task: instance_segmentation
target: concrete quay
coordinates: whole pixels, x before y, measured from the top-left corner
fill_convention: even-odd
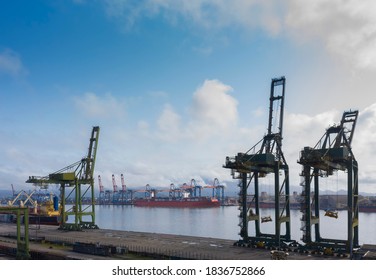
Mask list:
[[[166,234],[124,231],[105,229],[93,229],[78,231],[65,231],[59,230],[57,226],[37,225],[30,225],[29,230],[30,245],[29,248],[32,256],[40,256],[40,259],[120,259],[136,259],[140,258],[159,259],[186,259],[219,260],[271,260],[271,255],[270,250],[257,248],[252,248],[233,246],[234,240]],[[118,249],[120,253],[115,253],[108,256],[104,256],[78,253],[72,250],[72,245],[77,242],[94,244],[97,246],[112,246]],[[0,249],[6,247],[16,247],[16,225],[2,223],[0,226]],[[348,257],[325,256],[316,254],[302,253],[290,251],[287,259],[292,260],[299,260],[348,259]]]

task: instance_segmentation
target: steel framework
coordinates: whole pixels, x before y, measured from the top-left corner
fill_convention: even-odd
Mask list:
[[[29,250],[29,209],[30,208],[21,206],[17,207],[11,206],[0,206],[0,213],[3,212],[7,213],[12,212],[16,212],[17,234],[17,246],[16,259],[26,260],[31,259],[30,253]],[[24,233],[22,234],[21,224],[23,223],[23,227]]]
[[[90,139],[88,152],[87,156],[79,161],[48,175],[43,177],[39,176],[30,176],[26,183],[32,183],[38,185],[60,184],[61,206],[61,220],[60,229],[69,230],[81,230],[84,228],[99,228],[95,223],[95,206],[94,183],[94,172],[100,127],[98,126],[93,127]],[[68,216],[74,216],[74,222],[69,221]],[[73,206],[68,206],[70,201],[73,201]]]
[[[222,167],[231,169],[232,177],[239,179],[239,201],[240,235],[242,239],[238,241],[238,244],[249,244],[262,242],[262,244],[276,246],[282,246],[281,241],[291,242],[290,215],[289,192],[289,168],[282,151],[282,137],[284,108],[285,86],[285,77],[272,79],[270,94],[269,118],[267,134],[255,145],[245,153],[238,153],[234,158],[226,157],[226,164]],[[260,201],[260,190],[259,179],[269,174],[274,174],[274,199],[275,211],[274,218],[275,234],[261,233],[260,222],[273,220],[261,217],[259,201]],[[255,229],[255,234],[250,237],[248,223],[253,221]],[[282,235],[282,225],[285,225],[285,231]],[[253,188],[249,187],[253,181]]]
[[[300,152],[300,158],[297,162],[302,165],[302,180],[301,184],[302,188],[301,199],[302,225],[301,229],[303,233],[302,240],[309,247],[330,252],[334,250],[344,251],[351,254],[354,247],[358,247],[358,164],[352,151],[351,144],[355,128],[358,115],[358,111],[344,111],[340,124],[329,127],[314,148],[306,147]],[[320,231],[320,207],[319,202],[320,182],[320,178],[332,176],[337,171],[347,172],[347,239],[345,240],[322,238]],[[329,210],[324,214],[330,217],[337,218],[339,213],[334,210]],[[312,226],[314,226],[314,237],[312,233]]]

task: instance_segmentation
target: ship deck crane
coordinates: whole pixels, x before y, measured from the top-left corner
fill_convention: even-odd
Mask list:
[[[100,127],[95,125],[92,129],[87,156],[72,164],[46,176],[30,176],[26,183],[30,183],[38,185],[60,184],[61,200],[61,223],[60,228],[66,230],[81,230],[84,228],[99,228],[95,223],[95,206],[94,183],[94,172]],[[68,207],[67,202],[71,199],[75,201],[73,207]],[[68,222],[68,216],[74,216],[74,222]],[[89,205],[84,205],[83,200],[90,201]],[[86,195],[90,195],[87,200]]]
[[[258,242],[263,242],[273,245],[280,246],[282,241],[291,242],[290,215],[289,192],[289,168],[282,151],[282,137],[284,108],[285,88],[285,77],[281,77],[272,79],[270,92],[269,119],[267,133],[259,142],[246,152],[239,153],[234,157],[226,157],[226,161],[223,167],[231,169],[231,173],[234,179],[239,179],[239,185],[240,189],[239,196],[239,221],[241,239],[237,244],[254,244]],[[275,207],[274,222],[275,234],[261,232],[260,221],[270,221],[272,218],[261,217],[259,205],[260,189],[259,180],[269,174],[274,174],[274,187]],[[254,222],[255,234],[250,236],[248,222]],[[254,206],[255,210],[253,210],[250,204],[250,200],[255,201]],[[285,233],[282,235],[281,225],[285,225]],[[250,186],[253,181],[253,190]]]
[[[351,254],[354,248],[359,246],[358,241],[358,213],[359,209],[358,204],[358,164],[352,151],[351,143],[352,141],[358,116],[358,111],[344,111],[340,124],[329,127],[321,138],[313,148],[309,147],[305,147],[300,153],[300,158],[297,162],[302,165],[302,180],[301,184],[302,188],[301,198],[302,225],[301,229],[303,233],[302,241],[308,246],[314,248],[332,248],[335,250],[341,250]],[[319,214],[320,210],[319,202],[320,182],[321,178],[326,178],[341,170],[347,174],[347,240],[323,238],[320,232],[320,218]],[[333,210],[327,210],[325,216],[333,218],[338,218],[338,212]],[[315,234],[311,233],[313,225]]]

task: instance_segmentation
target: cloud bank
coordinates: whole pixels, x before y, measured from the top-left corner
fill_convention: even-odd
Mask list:
[[[356,0],[335,0],[331,1],[323,0],[309,0],[305,1],[293,0],[284,1],[274,0],[270,1],[252,0],[234,0],[230,2],[223,0],[198,0],[194,1],[156,0],[142,0],[138,1],[122,0],[104,0],[105,8],[108,16],[120,19],[130,28],[136,24],[143,17],[151,18],[161,16],[174,25],[180,20],[201,29],[217,31],[230,28],[235,28],[247,31],[258,30],[266,31],[269,36],[291,36],[295,41],[309,43],[318,41],[328,53],[332,54],[359,69],[376,69],[376,55],[374,51],[376,47],[376,3],[372,0],[364,0],[360,2]]]

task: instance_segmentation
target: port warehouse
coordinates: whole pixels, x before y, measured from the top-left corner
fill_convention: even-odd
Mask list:
[[[302,214],[302,239],[307,249],[319,252],[333,251],[337,253],[345,252],[352,256],[354,249],[359,248],[358,239],[358,216],[360,200],[358,184],[358,165],[351,147],[359,111],[344,111],[340,124],[329,127],[319,141],[313,148],[305,147],[301,151],[298,162],[302,167],[301,177],[300,210]],[[255,145],[245,152],[240,152],[234,156],[227,156],[223,167],[230,169],[233,178],[238,180],[240,190],[238,199],[239,213],[240,239],[236,245],[251,247],[261,243],[266,247],[274,246],[280,249],[297,241],[291,240],[290,221],[290,200],[289,169],[282,150],[282,135],[286,77],[274,78],[271,83],[268,130],[266,135]],[[91,135],[88,156],[80,161],[75,163],[47,176],[30,176],[26,183],[41,184],[60,184],[62,195],[62,229],[69,230],[96,229],[94,207],[96,203],[94,195],[94,167],[98,141],[99,127],[94,127]],[[348,236],[346,240],[327,239],[320,236],[320,221],[318,213],[320,206],[320,181],[331,176],[338,171],[347,173],[347,193],[345,206],[348,216],[348,223],[347,228]],[[262,204],[258,183],[259,179],[268,175],[274,177],[274,192],[271,196],[274,200],[275,216],[270,221],[274,220],[276,233],[272,234],[260,233],[259,224],[261,220],[259,209]],[[83,200],[81,194],[90,194],[88,211],[82,211]],[[336,209],[328,209],[326,215],[335,219],[340,196],[336,196]],[[75,207],[73,212],[66,212],[65,207],[68,203],[73,198]],[[76,216],[75,223],[71,224],[63,222],[68,215]],[[255,223],[256,232],[253,234],[248,231],[249,222]],[[83,216],[89,216],[89,221],[83,222]],[[286,230],[284,235],[280,234],[283,226]],[[77,194],[69,198],[72,193]],[[254,192],[249,191],[254,187]]]

